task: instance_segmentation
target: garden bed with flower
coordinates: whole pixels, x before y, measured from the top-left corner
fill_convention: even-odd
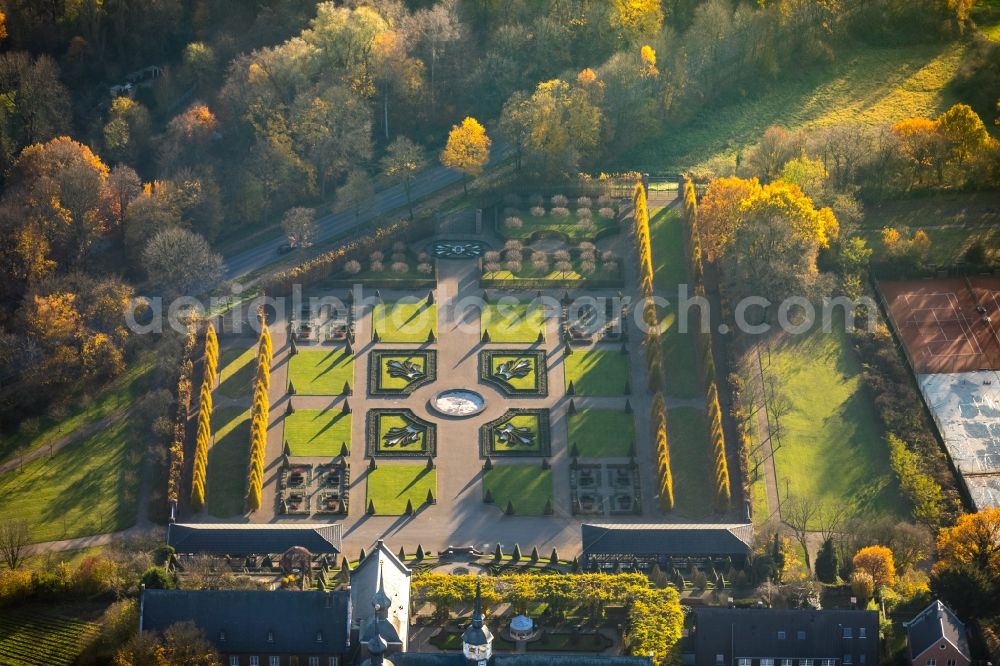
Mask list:
[[[502,251],[490,251],[485,253],[482,260],[480,284],[484,287],[519,288],[527,289],[587,287],[596,288],[616,288],[624,286],[624,280],[621,261],[612,251],[598,251],[595,245],[588,241],[580,242],[577,247],[549,252],[526,249],[520,241],[513,239],[507,241]]]
[[[437,283],[436,267],[433,257],[427,252],[414,253],[404,242],[397,242],[384,251],[374,251],[364,259],[347,261],[343,270],[333,275],[322,283],[323,287],[330,288],[348,286],[359,284],[374,288],[401,288],[430,289],[435,287]]]
[[[618,233],[620,229],[618,213],[620,209],[619,202],[605,196],[594,198],[583,196],[571,199],[560,194],[547,199],[537,195],[525,199],[516,195],[507,195],[497,218],[496,232],[501,238],[530,241],[549,236],[561,237],[569,241],[594,240]]]

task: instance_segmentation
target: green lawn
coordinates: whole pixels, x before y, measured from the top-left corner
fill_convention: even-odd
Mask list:
[[[492,446],[492,450],[502,455],[506,452],[526,453],[535,451],[539,452],[543,449],[542,434],[539,422],[540,416],[536,414],[521,414],[514,416],[498,426],[494,431]],[[519,429],[523,428],[528,430],[533,436],[532,445],[523,445],[510,442],[501,442],[497,435],[497,430],[508,423]]]
[[[354,355],[346,353],[344,346],[338,346],[334,348],[304,351],[300,349],[295,355],[290,357],[288,374],[289,380],[294,386],[296,393],[300,395],[338,395],[342,393],[345,383],[350,384],[353,389]]]
[[[429,489],[436,497],[437,493],[436,483],[437,469],[428,470],[425,464],[380,464],[376,470],[367,473],[367,488],[366,511],[369,502],[374,502],[376,515],[404,515],[408,499],[415,510],[419,510],[425,503]]]
[[[481,315],[481,334],[488,330],[491,342],[500,343],[535,343],[540,333],[544,338],[545,328],[545,309],[543,305],[536,303],[507,303],[503,304],[486,304]]]
[[[37,421],[38,429],[33,431],[23,425],[16,433],[0,438],[0,463],[16,455],[21,455],[49,445],[70,434],[84,428],[89,424],[98,421],[116,411],[130,406],[146,394],[152,379],[153,361],[148,357],[144,357],[129,367],[127,371],[104,388],[97,391],[92,400],[79,395],[67,401],[68,409],[65,417],[58,420],[49,416],[43,417]]]
[[[127,418],[112,424],[91,436],[25,465],[22,469],[6,473],[0,477],[0,520],[15,518],[27,520],[31,524],[31,541],[48,541],[65,539],[125,529],[135,524],[137,513],[136,504],[143,448],[147,435],[137,418]]]
[[[250,395],[256,371],[256,359],[258,348],[255,343],[247,347],[226,347],[221,350],[218,392],[225,397],[238,398]]]
[[[627,457],[635,438],[635,428],[633,415],[621,411],[598,409],[581,409],[568,417],[568,440],[571,448],[575,444],[581,457]]]
[[[249,453],[250,426],[249,411],[241,407],[225,407],[214,410],[212,420],[212,427],[215,440],[209,452],[206,488],[206,510],[213,516],[224,518],[242,515],[244,511]]]
[[[781,125],[790,129],[819,127],[858,123],[869,125],[887,124],[906,117],[936,115],[956,101],[949,94],[947,85],[960,68],[967,46],[959,42],[886,48],[859,47],[839,55],[837,61],[824,70],[811,69],[799,75],[791,75],[760,90],[744,90],[747,100],[711,109],[711,113],[698,114],[691,122],[649,141],[629,156],[628,169],[659,171],[711,168],[721,162],[734,166],[736,154],[757,142],[770,125]]]
[[[842,320],[834,322],[831,332],[816,331],[773,345],[770,351],[770,365],[765,371],[779,379],[782,393],[790,406],[789,413],[780,418],[780,442],[775,451],[776,472],[780,497],[806,497],[822,501],[830,506],[846,508],[851,515],[886,514],[905,520],[907,513],[889,463],[889,456],[872,400],[863,386],[859,363],[844,332]]]
[[[575,351],[570,355],[564,357],[566,389],[572,381],[575,395],[586,396],[619,396],[624,395],[625,386],[629,379],[629,369],[628,356],[617,350],[611,351],[592,349],[585,351]]]
[[[690,519],[703,519],[713,515],[712,507],[714,502],[714,480],[711,473],[707,429],[704,412],[698,409],[683,407],[668,410],[667,423],[675,501],[674,513]]]
[[[351,444],[351,415],[342,413],[339,407],[322,410],[299,410],[284,417],[284,440],[288,445],[291,456],[334,457],[340,455],[342,447],[345,443],[349,452]]]
[[[660,310],[664,359],[665,391],[668,396],[679,398],[695,398],[704,395],[704,389],[697,367],[697,353],[693,328],[698,322],[699,310],[690,309],[689,322],[691,333],[680,333],[678,329],[678,284],[690,284],[687,273],[687,261],[684,245],[683,223],[676,209],[654,209],[650,224],[651,241],[656,287],[669,300],[669,305]]]
[[[404,301],[380,303],[375,306],[373,314],[373,320],[374,330],[378,332],[381,342],[402,342],[421,343],[427,341],[428,335],[432,330],[437,336],[437,304],[428,304],[424,298],[416,302],[408,302]]]
[[[552,470],[543,470],[538,464],[496,464],[493,469],[485,473],[483,479],[484,494],[488,489],[493,496],[494,504],[502,511],[506,509],[508,501],[512,501],[517,515],[543,515],[546,504],[553,496]]]

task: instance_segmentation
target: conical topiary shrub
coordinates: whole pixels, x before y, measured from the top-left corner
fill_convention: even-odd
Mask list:
[[[576,413],[577,410],[575,404],[574,400],[571,399],[569,403],[568,410],[568,414],[572,415]]]
[[[549,498],[546,503],[543,512],[544,515],[553,515],[553,507],[551,498]]]
[[[484,495],[484,503],[493,503],[494,501],[493,495],[491,489],[487,488],[487,489]]]
[[[369,465],[368,466],[370,471],[375,471],[377,468],[376,460],[373,456],[369,461]]]
[[[515,510],[511,500],[508,500],[507,506],[505,510],[505,514],[510,516],[515,515]]]
[[[421,544],[418,544],[415,554],[415,559],[418,561],[422,561],[425,557],[425,552]]]
[[[342,388],[341,394],[344,396],[352,396],[352,389],[349,382],[346,380]]]
[[[294,413],[294,408],[291,401],[289,400],[286,407],[286,415],[289,415]]]
[[[342,406],[341,411],[342,414],[350,414],[352,413],[351,408],[348,401],[347,402],[346,398]]]
[[[511,561],[515,563],[520,561],[521,557],[522,557],[521,550],[518,544],[515,544],[511,557]]]
[[[438,503],[433,493],[432,489],[428,489],[427,495],[425,501],[426,504],[430,504],[432,505]]]
[[[340,456],[344,458],[348,457],[349,455],[349,450],[346,444],[346,442],[342,442],[342,444],[340,452]]]
[[[633,413],[633,409],[631,405],[630,400],[626,400],[624,411],[627,414],[631,414]]]
[[[434,334],[433,330],[429,330],[428,333],[426,340],[427,343],[434,343],[436,340],[435,334]]]
[[[294,395],[296,394],[296,390],[292,382],[290,381],[289,380],[288,389],[288,394],[290,395]]]
[[[493,556],[494,560],[498,562],[503,559],[503,554],[501,545],[498,542],[495,548]]]
[[[414,510],[412,502],[409,498],[404,512],[405,516],[411,516],[414,514]]]
[[[367,508],[367,512],[370,516],[375,514],[375,506],[373,502],[373,500],[369,500],[368,506]]]
[[[574,382],[575,381],[571,380],[567,388],[566,393],[567,395],[574,396],[575,394],[575,387]]]
[[[485,329],[483,332],[481,341],[483,342],[481,343],[489,343],[490,341],[490,335],[488,329]]]

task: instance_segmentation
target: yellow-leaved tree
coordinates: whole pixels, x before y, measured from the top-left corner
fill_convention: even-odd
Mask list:
[[[440,156],[441,162],[444,166],[458,171],[467,177],[463,180],[463,189],[467,196],[467,183],[470,178],[478,177],[482,172],[489,159],[490,154],[491,140],[488,136],[484,127],[475,118],[466,117],[460,125],[454,125],[450,133],[445,147]]]

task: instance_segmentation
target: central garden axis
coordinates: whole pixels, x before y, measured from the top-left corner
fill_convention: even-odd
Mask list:
[[[345,262],[344,272],[312,286],[286,321],[271,322],[270,404],[260,509],[247,513],[243,502],[248,415],[245,409],[254,377],[257,346],[248,338],[224,337],[214,418],[216,439],[210,456],[205,511],[212,519],[282,520],[283,515],[312,516],[331,514],[342,522],[346,545],[365,545],[388,534],[408,548],[520,543],[576,549],[581,523],[620,515],[643,521],[704,519],[692,512],[664,514],[658,504],[654,444],[647,417],[650,410],[641,333],[625,319],[624,301],[638,298],[637,279],[630,264],[619,259],[633,252],[631,233],[623,232],[621,200],[556,197],[549,199],[508,198],[494,209],[495,226],[477,237],[439,238],[412,244],[397,241],[362,260]]]

